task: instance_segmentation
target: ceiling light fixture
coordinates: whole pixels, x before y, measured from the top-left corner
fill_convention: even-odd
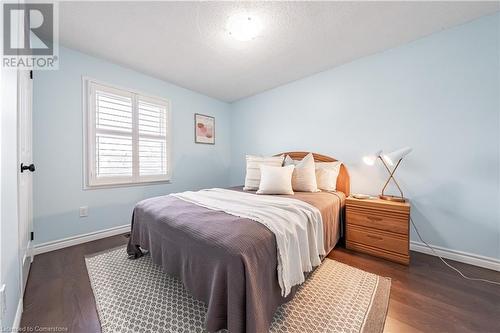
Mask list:
[[[242,41],[250,41],[258,36],[262,29],[262,25],[260,21],[256,16],[242,13],[231,16],[228,20],[227,25],[227,30],[231,36],[237,40]]]

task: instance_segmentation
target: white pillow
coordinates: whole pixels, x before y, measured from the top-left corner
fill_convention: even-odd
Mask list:
[[[342,162],[337,161],[335,162],[320,162],[316,163],[316,175],[317,185],[319,189],[326,191],[336,191],[336,184]]]
[[[260,185],[257,194],[294,194],[292,187],[292,175],[295,167],[294,165],[290,165],[282,167],[271,166],[261,165],[261,174]]]
[[[245,184],[243,190],[257,190],[259,187],[261,176],[260,166],[265,165],[281,167],[283,163],[283,156],[271,157],[265,157],[249,155],[246,155],[246,171]]]
[[[315,169],[315,162],[312,153],[308,153],[301,161],[295,161],[287,155],[284,164],[287,165],[295,165],[292,177],[292,187],[294,191],[309,192],[319,192],[317,184]]]

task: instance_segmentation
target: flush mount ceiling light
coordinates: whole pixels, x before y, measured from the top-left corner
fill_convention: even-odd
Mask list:
[[[227,22],[227,30],[230,35],[237,40],[242,41],[250,41],[258,36],[262,29],[262,25],[259,19],[254,15],[242,13],[241,14],[237,14],[230,17]]]

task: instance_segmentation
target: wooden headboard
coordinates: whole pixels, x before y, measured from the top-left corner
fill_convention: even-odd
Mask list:
[[[348,171],[344,164],[341,164],[340,171],[337,180],[336,186],[337,190],[343,192],[346,196],[350,196],[350,179]],[[296,160],[300,160],[310,153],[308,152],[283,152],[274,156],[285,155],[289,155],[292,159]],[[312,153],[316,162],[333,162],[338,161],[331,157],[315,153]]]

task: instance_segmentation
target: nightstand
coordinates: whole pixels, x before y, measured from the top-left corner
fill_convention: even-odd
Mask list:
[[[409,264],[409,227],[410,205],[408,202],[404,203],[393,202],[379,199],[356,199],[349,196],[346,200],[346,247],[349,249],[369,254],[407,265]]]

